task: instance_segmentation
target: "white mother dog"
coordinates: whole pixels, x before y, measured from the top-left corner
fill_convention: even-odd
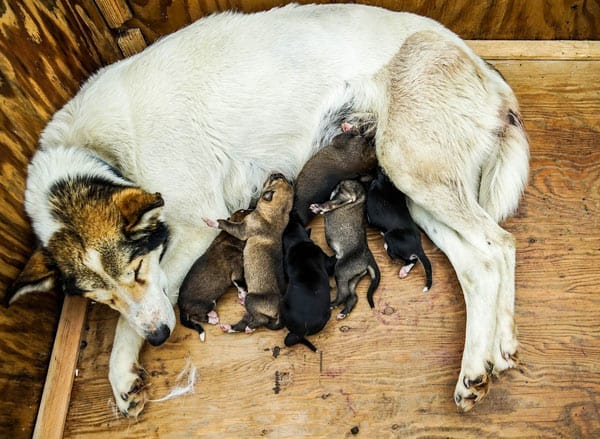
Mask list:
[[[359,5],[291,6],[251,15],[227,13],[207,17],[165,38],[139,54],[100,70],[53,118],[42,133],[40,147],[29,167],[25,204],[40,245],[11,290],[11,302],[25,293],[61,287],[66,294],[79,294],[112,307],[120,312],[108,374],[121,413],[134,417],[142,410],[145,399],[137,356],[144,339],[157,346],[168,338],[175,324],[173,307],[182,277],[215,237],[215,231],[206,227],[201,217],[223,218],[236,209],[247,207],[270,172],[278,171],[293,179],[310,156],[339,132],[340,123],[367,114],[377,117],[377,152],[380,163],[400,190],[407,194],[414,218],[451,260],[464,291],[467,308],[466,343],[454,401],[466,411],[488,393],[490,375],[514,366],[517,343],[513,324],[515,251],[512,236],[497,226],[497,222],[514,211],[528,176],[528,147],[514,95],[499,74],[477,56],[454,34],[428,18]]]

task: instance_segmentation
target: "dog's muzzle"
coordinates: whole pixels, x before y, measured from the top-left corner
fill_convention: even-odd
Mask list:
[[[146,339],[151,345],[156,346],[160,345],[166,341],[169,337],[171,332],[168,326],[163,323],[158,329],[146,336]]]

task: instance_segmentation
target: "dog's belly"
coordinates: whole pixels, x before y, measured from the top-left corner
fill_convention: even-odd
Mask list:
[[[147,190],[161,192],[172,217],[183,218],[193,224],[201,224],[201,217],[247,206],[269,172],[277,171],[293,178],[316,149],[324,114],[336,106],[347,81],[370,77],[393,55],[407,35],[417,30],[433,28],[453,36],[433,21],[412,15],[353,5],[288,7],[254,15],[225,14],[206,18],[164,39],[140,54],[107,68],[94,77],[46,129],[42,138],[42,145],[63,144],[86,145],[117,166],[129,178]]]

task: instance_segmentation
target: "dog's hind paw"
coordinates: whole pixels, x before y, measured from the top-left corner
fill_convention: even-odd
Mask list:
[[[454,399],[459,410],[466,412],[470,410],[478,403],[489,393],[491,382],[491,376],[493,365],[490,364],[487,371],[471,379],[465,375],[461,374],[461,377],[458,382],[456,387]]]
[[[222,324],[221,323],[220,328],[223,332],[232,333],[234,333],[239,332],[232,328],[232,325],[228,324]]]

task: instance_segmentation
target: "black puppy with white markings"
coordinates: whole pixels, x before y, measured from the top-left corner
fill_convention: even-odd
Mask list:
[[[337,260],[335,267],[335,277],[337,288],[336,299],[330,304],[334,307],[344,304],[343,310],[338,314],[337,319],[344,319],[354,307],[357,302],[356,285],[363,276],[368,273],[372,277],[367,293],[367,297],[370,307],[374,308],[373,295],[379,284],[380,278],[380,271],[367,243],[365,211],[366,192],[361,183],[354,180],[342,180],[332,192],[330,200],[321,204],[313,204],[309,207],[314,214],[325,214],[325,232],[327,243],[334,252]]]
[[[382,170],[378,167],[376,177],[370,184],[367,196],[367,217],[369,224],[382,232],[384,241],[384,247],[392,260],[402,259],[406,264],[399,271],[399,278],[406,277],[418,260],[423,264],[426,275],[426,285],[422,291],[427,292],[432,286],[432,271],[431,264],[424,252],[422,247],[420,230],[412,218],[408,209],[405,194],[398,190]]]
[[[333,274],[335,263],[335,257],[329,257],[310,238],[310,229],[306,230],[298,219],[293,214],[283,235],[284,266],[288,282],[287,288],[281,303],[280,316],[289,333],[285,338],[285,345],[289,347],[301,343],[316,352],[316,347],[304,337],[308,335],[313,335],[322,330],[331,316],[329,276]]]

